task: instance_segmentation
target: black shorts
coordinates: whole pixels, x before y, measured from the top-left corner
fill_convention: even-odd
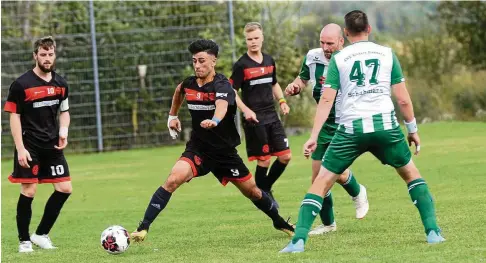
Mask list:
[[[243,125],[246,142],[246,148],[249,161],[258,160],[267,160],[271,158],[271,156],[281,156],[290,153],[289,143],[281,122],[279,121],[274,122],[262,125],[256,125],[245,121]]]
[[[191,166],[194,177],[203,176],[211,172],[219,180],[222,185],[226,185],[230,181],[243,182],[249,180],[252,176],[245,164],[238,154],[236,149],[232,149],[213,152],[203,151],[196,145],[193,142],[189,141],[186,146],[185,150],[182,154],[179,160],[188,162]]]
[[[56,183],[70,181],[69,167],[62,151],[55,149],[43,149],[38,147],[34,147],[31,145],[25,144],[26,148],[29,152],[32,159],[29,163],[30,168],[21,167],[18,161],[17,150],[14,154],[14,168],[13,172],[8,178],[10,182],[15,183]]]

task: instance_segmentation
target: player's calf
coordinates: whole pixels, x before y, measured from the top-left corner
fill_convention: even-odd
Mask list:
[[[45,208],[44,213],[35,234],[30,237],[33,243],[44,249],[51,249],[55,248],[52,244],[51,240],[49,239],[48,234],[55,223],[59,215],[64,204],[71,194],[55,190],[50,197],[47,202]],[[63,190],[71,190],[69,189],[60,189]]]
[[[284,232],[290,235],[292,235],[295,229],[286,221],[280,216],[277,208],[271,198],[263,191],[257,187],[253,179],[249,180],[244,182],[233,182],[242,193],[253,202],[256,207],[270,217],[272,221],[275,228]]]
[[[407,184],[409,194],[413,203],[418,209],[427,237],[427,242],[432,243],[439,243],[446,240],[441,236],[439,227],[437,223],[435,209],[432,196],[425,181],[421,176],[413,161],[411,161],[406,165],[397,169],[397,171]]]

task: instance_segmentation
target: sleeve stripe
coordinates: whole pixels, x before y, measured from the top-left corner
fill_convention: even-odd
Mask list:
[[[4,107],[4,111],[13,113],[17,113],[17,107],[16,103],[9,101],[7,101]]]

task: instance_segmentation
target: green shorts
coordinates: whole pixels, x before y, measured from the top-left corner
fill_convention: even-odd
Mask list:
[[[311,156],[312,160],[322,161],[322,160],[327,149],[330,144],[335,133],[338,125],[337,124],[333,124],[331,125],[327,123],[325,123],[322,128],[318,136],[317,145],[317,149],[313,152]]]
[[[384,164],[397,168],[404,166],[411,160],[411,153],[407,144],[404,136],[399,126],[389,130],[378,131],[370,133],[358,133],[354,134],[346,133],[344,127],[340,126],[336,132],[324,156],[322,164],[328,170],[336,174],[341,174],[362,154],[369,151]]]

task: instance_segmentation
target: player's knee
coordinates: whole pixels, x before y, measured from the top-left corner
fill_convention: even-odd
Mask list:
[[[183,173],[182,173],[176,169],[173,169],[173,170],[167,179],[163,186],[163,188],[169,192],[173,192],[181,185],[185,182]]]
[[[336,180],[340,185],[341,183],[341,185],[346,183],[348,179],[349,175],[349,169],[346,169],[343,173],[339,175],[338,179]]]
[[[255,185],[256,186],[251,188],[245,193],[244,193],[246,197],[252,200],[257,200],[262,198],[262,191]]]
[[[258,166],[263,167],[269,167],[271,162],[271,159],[266,159],[268,160],[258,160]]]
[[[60,184],[55,186],[55,189],[56,191],[68,194],[71,194],[73,190],[72,184],[70,183],[63,183],[65,184]]]
[[[290,161],[292,157],[291,153],[289,153],[278,157],[278,159],[281,163],[288,164]]]
[[[35,196],[37,188],[37,184],[22,184],[22,186],[21,191],[22,195],[32,198]]]

